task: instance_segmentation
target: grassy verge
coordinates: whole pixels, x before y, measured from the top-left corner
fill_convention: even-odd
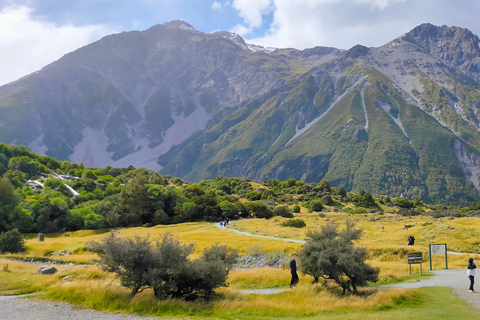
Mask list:
[[[241,288],[287,287],[289,280],[288,270],[274,269],[261,269],[232,272],[228,279],[229,287],[218,289],[216,300],[209,302],[188,302],[180,300],[171,300],[159,301],[154,297],[152,292],[148,290],[131,299],[128,290],[118,285],[119,281],[114,274],[104,272],[96,267],[80,267],[58,266],[59,273],[52,275],[35,275],[38,266],[8,260],[8,271],[0,271],[0,294],[13,294],[37,292],[37,297],[57,301],[64,301],[88,308],[109,312],[134,313],[167,317],[187,317],[197,319],[292,319],[407,319],[418,317],[425,319],[436,319],[440,318],[459,319],[479,317],[477,313],[462,301],[454,297],[449,288],[429,288],[418,290],[406,289],[377,290],[369,288],[362,289],[361,296],[348,295],[342,297],[340,291],[328,290],[319,285],[311,285],[310,277],[302,277],[299,285],[294,289],[270,296],[243,294]],[[67,275],[75,276],[67,280],[61,280]]]

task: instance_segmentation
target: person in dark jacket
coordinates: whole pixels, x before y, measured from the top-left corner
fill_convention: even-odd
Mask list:
[[[474,281],[476,265],[475,264],[473,258],[469,258],[469,261],[467,269],[467,274],[470,280],[470,283],[469,292],[474,292]]]
[[[296,259],[297,255],[295,254],[292,255],[292,259],[290,262],[290,266],[292,278],[291,281],[290,288],[295,287],[298,282],[299,282],[299,278],[297,274],[296,261]]]

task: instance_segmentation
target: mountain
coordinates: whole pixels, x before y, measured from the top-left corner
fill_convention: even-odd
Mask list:
[[[422,24],[404,35],[380,47],[370,48],[358,45],[348,50],[320,47],[303,50],[266,48],[248,44],[239,36],[230,32],[201,33],[184,21],[174,21],[145,30],[111,35],[67,55],[37,72],[0,88],[0,142],[25,145],[38,153],[91,166],[142,166],[193,181],[222,176],[240,176],[258,180],[297,178],[311,183],[326,179],[334,186],[343,186],[348,190],[367,190],[373,193],[418,198],[426,202],[465,203],[479,200],[480,150],[480,55],[477,36],[463,28]]]

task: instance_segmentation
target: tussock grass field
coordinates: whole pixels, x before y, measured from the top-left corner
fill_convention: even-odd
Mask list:
[[[111,312],[134,313],[167,317],[180,317],[222,319],[408,319],[415,317],[426,319],[446,318],[451,319],[478,318],[479,314],[453,295],[449,288],[401,289],[391,289],[363,288],[359,296],[347,295],[343,298],[339,290],[328,290],[320,285],[311,285],[312,277],[300,275],[300,284],[292,290],[288,289],[290,278],[289,270],[268,268],[230,272],[227,282],[230,286],[217,289],[218,297],[212,302],[189,302],[178,300],[158,301],[150,290],[140,293],[133,300],[129,296],[129,290],[120,286],[115,274],[104,272],[97,265],[83,266],[60,265],[58,274],[51,275],[36,275],[38,265],[9,260],[0,260],[0,267],[8,264],[4,271],[0,268],[0,294],[17,294],[37,292],[42,298],[70,302],[84,307]],[[461,252],[476,252],[480,228],[477,218],[437,219],[421,216],[407,218],[389,214],[381,215],[349,215],[344,213],[327,213],[324,219],[315,214],[298,214],[307,224],[306,228],[298,229],[279,226],[285,218],[241,220],[231,223],[232,228],[256,234],[295,239],[304,239],[307,230],[315,230],[332,221],[342,227],[346,219],[358,219],[357,226],[365,230],[360,245],[366,246],[369,251],[368,263],[381,268],[380,284],[387,284],[405,280],[417,280],[425,277],[418,274],[418,265],[413,266],[413,275],[409,276],[406,252],[416,250],[423,251],[426,262],[429,243],[447,243],[449,250]],[[299,251],[302,244],[243,236],[227,230],[221,230],[209,223],[186,223],[177,225],[138,228],[118,229],[122,237],[149,236],[153,240],[168,232],[173,233],[182,242],[195,244],[194,256],[215,243],[224,244],[242,254],[256,252],[271,253],[281,249],[290,254]],[[44,243],[31,236],[26,242],[28,250],[24,253],[4,257],[34,257],[94,264],[99,256],[83,251],[85,243],[92,240],[100,241],[109,235],[110,230],[84,231],[62,234],[46,235]],[[286,288],[284,292],[272,295],[257,295],[244,293],[243,289]],[[449,255],[449,268],[464,268],[468,255]],[[406,247],[406,238],[410,234],[416,238],[416,247]],[[443,268],[443,256],[434,256],[434,267]],[[380,219],[372,223],[367,220],[372,216]],[[62,280],[67,274],[75,277],[68,280]],[[428,262],[423,264],[424,272],[428,270]]]

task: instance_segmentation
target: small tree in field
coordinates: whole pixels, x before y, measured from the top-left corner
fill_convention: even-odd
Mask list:
[[[115,237],[107,237],[102,243],[90,242],[86,244],[87,249],[98,253],[102,258],[101,263],[106,270],[117,273],[120,277],[122,285],[131,289],[131,297],[147,288],[152,288],[156,297],[160,299],[175,298],[190,300],[201,298],[207,299],[214,293],[214,289],[224,285],[230,268],[237,258],[236,252],[230,252],[226,246],[213,245],[211,248],[205,249],[201,258],[193,260],[188,258],[193,249],[193,244],[183,245],[170,234],[166,234],[162,239],[156,241],[156,245],[152,246],[148,238],[136,237],[132,239],[119,239]]]
[[[314,277],[316,283],[320,277],[324,278],[327,284],[330,280],[343,289],[343,294],[347,291],[357,293],[357,286],[365,286],[367,281],[374,282],[378,281],[379,268],[374,268],[365,263],[367,252],[365,247],[355,247],[353,243],[361,237],[362,230],[355,228],[353,222],[347,221],[345,229],[339,232],[337,226],[332,223],[325,226],[319,231],[308,231],[306,243],[303,247],[299,255],[300,265],[300,269],[304,274],[308,274]]]

